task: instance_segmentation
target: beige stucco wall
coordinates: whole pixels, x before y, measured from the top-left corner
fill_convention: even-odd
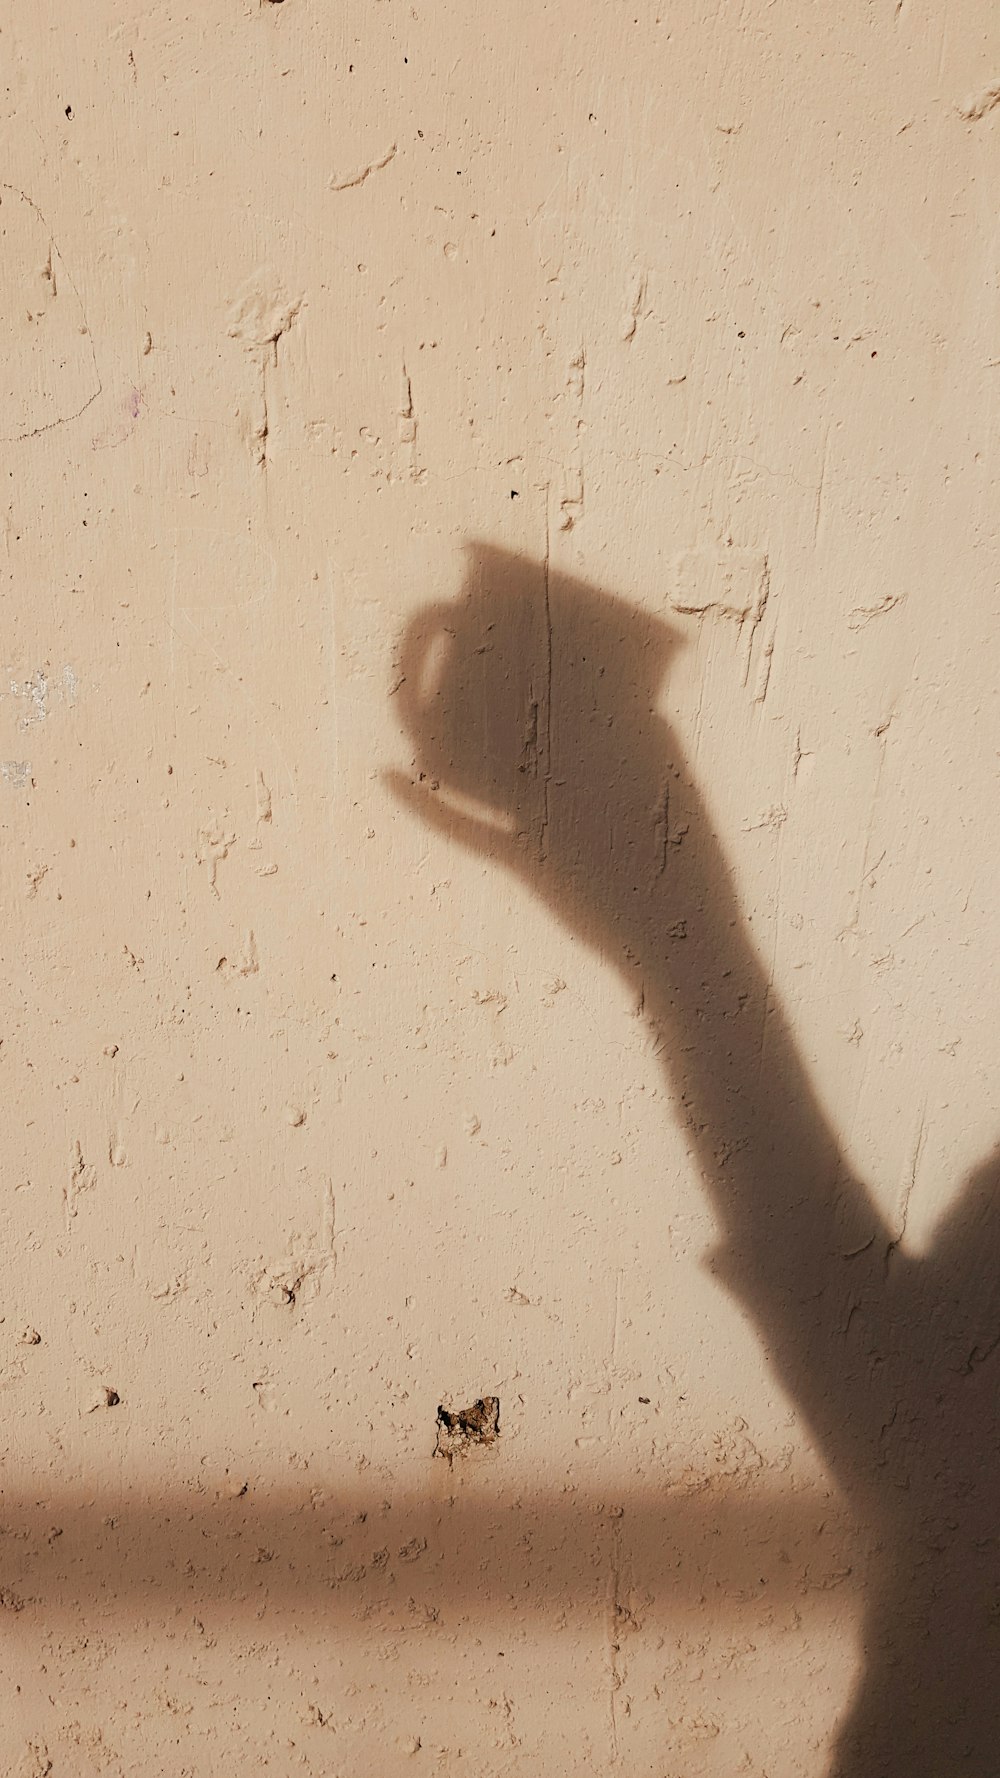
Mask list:
[[[506,5],[300,0],[37,0],[0,23],[3,581],[0,735],[4,894],[0,1586],[4,1689],[0,1767],[24,1778],[239,1773],[703,1776],[982,1772],[997,1594],[983,1480],[994,1447],[992,1178],[964,1222],[947,1214],[996,1138],[998,630],[996,507],[999,29],[974,0]],[[500,1437],[452,1458],[436,1453],[437,1415],[497,1397]]]

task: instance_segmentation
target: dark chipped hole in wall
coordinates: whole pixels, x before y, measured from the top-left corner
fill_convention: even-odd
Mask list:
[[[455,1412],[440,1404],[437,1411],[437,1436],[434,1454],[446,1457],[450,1462],[458,1452],[474,1446],[488,1446],[494,1443],[499,1433],[499,1398],[485,1395],[469,1407]]]

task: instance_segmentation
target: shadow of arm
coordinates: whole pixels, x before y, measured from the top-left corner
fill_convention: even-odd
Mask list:
[[[566,925],[624,975],[657,1033],[657,1049],[721,1230],[714,1267],[751,1316],[780,1372],[828,1447],[839,1442],[876,1342],[887,1233],[868,1192],[851,1176],[803,1066],[783,1009],[766,976],[737,902],[732,875],[697,788],[685,779],[681,748],[656,708],[673,637],[662,623],[581,581],[549,581],[548,571],[491,549],[475,554],[464,601],[431,609],[414,622],[405,647],[402,710],[427,787],[396,781],[402,795],[439,829],[518,874]],[[476,812],[460,812],[448,798],[458,793]]]

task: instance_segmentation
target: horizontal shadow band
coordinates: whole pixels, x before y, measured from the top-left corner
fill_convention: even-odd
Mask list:
[[[743,1478],[715,1478],[685,1493],[631,1494],[615,1502],[581,1494],[485,1497],[482,1473],[460,1476],[461,1459],[451,1473],[454,1491],[448,1498],[384,1497],[376,1488],[288,1490],[252,1486],[234,1498],[195,1493],[144,1499],[137,1493],[120,1501],[55,1494],[34,1502],[5,1496],[0,1504],[0,1606],[17,1613],[19,1634],[36,1614],[49,1628],[61,1618],[112,1614],[123,1608],[145,1621],[189,1612],[219,1621],[310,1610],[319,1620],[406,1630],[461,1618],[490,1622],[579,1608],[606,1609],[609,1571],[622,1597],[630,1593],[675,1614],[759,1612],[762,1602],[793,1601],[803,1609],[828,1610],[833,1592],[860,1593],[863,1562],[857,1533],[839,1497],[818,1487],[755,1488]]]

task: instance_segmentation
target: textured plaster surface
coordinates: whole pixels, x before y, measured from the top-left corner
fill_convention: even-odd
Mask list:
[[[999,1253],[988,1157],[999,1128],[995,994],[1000,645],[996,523],[1000,30],[973,0],[485,5],[393,0],[39,0],[0,19],[0,819],[4,892],[0,1344],[0,1768],[20,1778],[224,1774],[626,1778],[906,1778],[991,1769],[988,1704],[1000,1599],[991,1499]]]

